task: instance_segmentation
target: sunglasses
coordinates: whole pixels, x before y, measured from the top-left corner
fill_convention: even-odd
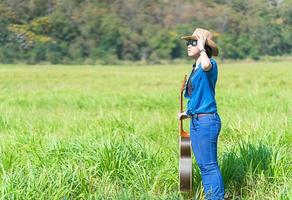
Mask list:
[[[191,45],[192,46],[196,46],[197,44],[197,40],[187,40],[186,43],[187,46]]]

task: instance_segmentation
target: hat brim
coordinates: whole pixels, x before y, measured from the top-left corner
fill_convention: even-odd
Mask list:
[[[212,55],[214,56],[218,56],[219,52],[218,48],[215,42],[211,40],[210,41],[207,37],[206,41],[206,45],[208,45],[212,50]],[[188,36],[182,36],[181,39],[188,40],[198,40],[196,36],[194,35],[190,35]]]
[[[194,39],[192,40],[197,40],[197,37],[194,35],[190,35],[188,36],[182,36],[181,39],[189,40]]]

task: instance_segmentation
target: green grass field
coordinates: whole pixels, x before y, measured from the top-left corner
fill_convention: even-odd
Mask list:
[[[19,66],[1,65],[0,70],[0,153],[1,199],[124,199],[184,199],[189,195],[179,193],[178,178],[179,138],[177,114],[179,110],[179,92],[184,74],[189,73],[192,65],[168,66],[45,66]],[[219,75],[216,87],[216,96],[219,114],[222,120],[222,128],[218,144],[219,161],[224,180],[226,192],[234,199],[252,199],[256,200],[273,199],[287,200],[292,198],[292,149],[292,62],[272,62],[219,64]],[[194,193],[190,195],[202,200],[203,191],[198,168],[193,155],[194,175]],[[189,131],[189,120],[185,120],[185,129]]]

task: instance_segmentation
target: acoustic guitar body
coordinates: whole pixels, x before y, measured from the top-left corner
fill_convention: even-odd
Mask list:
[[[191,142],[190,137],[180,137],[179,145],[180,147],[180,151],[179,170],[180,190],[181,191],[191,191],[192,189],[192,166],[191,147]]]

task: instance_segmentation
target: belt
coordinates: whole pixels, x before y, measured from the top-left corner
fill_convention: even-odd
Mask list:
[[[193,118],[197,118],[203,116],[210,115],[214,115],[217,113],[199,113],[197,114],[191,114],[192,119]]]

